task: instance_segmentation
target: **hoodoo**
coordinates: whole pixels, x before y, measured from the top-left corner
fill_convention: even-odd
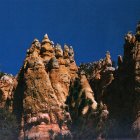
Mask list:
[[[124,56],[118,55],[118,62],[116,67],[111,59],[111,55],[109,51],[106,51],[105,58],[98,61],[84,64],[77,66],[74,58],[75,53],[73,47],[65,44],[62,48],[60,44],[54,44],[49,38],[46,33],[41,43],[38,39],[34,39],[31,46],[28,50],[23,64],[19,72],[16,77],[5,73],[0,75],[0,109],[5,109],[15,115],[18,126],[18,139],[21,140],[29,139],[27,140],[46,140],[71,139],[75,140],[80,139],[84,139],[88,140],[97,139],[103,140],[104,139],[140,139],[140,21],[136,28],[136,34],[129,32],[124,36]]]

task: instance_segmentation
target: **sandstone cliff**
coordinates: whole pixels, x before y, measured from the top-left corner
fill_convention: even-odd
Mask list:
[[[140,138],[140,94],[139,96],[140,88],[140,45],[140,23],[138,23],[136,30],[136,34],[134,35],[130,32],[127,33],[125,37],[124,50],[124,56],[118,56],[118,65],[116,68],[112,63],[110,52],[107,51],[104,59],[94,62],[85,64],[81,64],[78,68],[74,59],[74,51],[72,46],[64,45],[63,50],[60,44],[54,44],[49,38],[47,34],[46,34],[41,42],[37,38],[32,42],[31,46],[28,50],[22,67],[16,77],[6,74],[0,77],[0,108],[5,108],[9,111],[14,113],[19,124],[18,131],[18,139],[42,140],[61,139],[94,139],[123,138]]]

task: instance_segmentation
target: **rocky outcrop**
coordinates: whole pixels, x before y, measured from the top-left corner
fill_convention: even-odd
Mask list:
[[[24,64],[19,74],[18,79],[18,85],[15,93],[14,104],[14,110],[16,114],[20,124],[20,140],[25,138],[30,139],[50,139],[60,134],[65,135],[70,133],[67,126],[67,122],[70,121],[69,113],[65,111],[64,106],[67,94],[63,91],[68,90],[63,87],[68,88],[69,80],[66,76],[62,76],[69,71],[64,71],[66,66],[62,64],[62,69],[60,63],[56,62],[60,60],[55,59],[54,50],[52,43],[49,39],[47,35],[45,35],[43,40],[41,44],[37,39],[34,40],[30,49],[28,50],[26,60],[25,58]],[[55,75],[59,73],[61,75]],[[61,96],[65,96],[62,99]],[[62,60],[63,62],[63,57]]]
[[[96,99],[98,103],[106,105],[108,109],[109,113],[109,118],[106,122],[106,124],[108,131],[106,132],[109,138],[138,138],[138,140],[140,136],[139,127],[139,114],[140,106],[139,108],[140,103],[139,92],[139,58],[139,41],[140,23],[138,23],[136,30],[136,34],[134,35],[130,32],[128,32],[125,36],[124,51],[124,53],[123,57],[119,55],[118,58],[118,65],[116,69],[111,66],[111,62],[110,57],[108,51],[104,60],[101,59],[100,61],[92,63],[84,64],[81,65],[80,68],[86,71],[86,74],[93,90],[95,95],[95,99]]]
[[[135,41],[133,43],[133,52],[134,68],[134,93],[133,97],[134,95],[134,101],[133,99],[134,103],[133,110],[134,112],[133,113],[134,117],[133,115],[135,121],[134,121],[132,129],[134,133],[134,134],[137,138],[138,140],[140,137],[140,128],[139,124],[140,124],[139,118],[140,118],[139,114],[140,110],[140,95],[139,97],[140,91],[140,75],[139,70],[140,72],[139,66],[140,68],[139,64],[140,66],[140,50],[139,52],[140,48],[140,22],[139,22],[136,29],[136,33],[134,37],[135,37]]]
[[[107,88],[112,82],[114,79],[114,73],[115,69],[116,68],[112,67],[112,62],[111,57],[109,52],[107,52],[105,58],[100,60],[96,62],[91,63],[83,64],[80,65],[80,70],[86,71],[85,72],[85,73],[92,88],[95,94],[95,98],[97,102],[102,103],[104,99],[104,95]]]
[[[13,100],[13,96],[17,83],[16,78],[15,78],[11,75],[4,74],[0,79],[0,108],[4,108],[5,106],[8,110],[12,111],[13,107],[12,109]]]
[[[68,107],[65,103],[68,97],[71,93],[69,92],[74,83],[76,78],[78,78],[78,67],[76,65],[74,58],[74,52],[72,47],[69,48],[66,44],[63,51],[60,45],[58,44],[54,47],[53,42],[49,40],[48,35],[45,35],[41,43],[36,39],[33,42],[31,46],[27,51],[27,55],[25,61],[24,59],[24,64],[20,71],[18,75],[18,84],[14,96],[14,111],[20,124],[20,132],[19,139],[25,139],[23,138],[32,139],[54,139],[57,137],[65,138],[71,137],[71,134],[69,128],[71,121],[71,117],[69,113]],[[89,106],[95,109],[97,105],[96,101],[95,101],[93,96],[92,91],[85,76],[79,77],[82,87],[81,92],[83,97],[91,102]]]
[[[67,139],[110,139],[120,138],[122,139],[135,138],[140,139],[140,71],[140,23],[138,23],[135,36],[130,31],[125,35],[124,52],[123,56],[118,55],[118,62],[117,66],[114,65],[109,52],[107,51],[104,59],[90,63],[82,64],[78,67],[74,59],[74,52],[73,47],[65,44],[63,50],[60,44],[54,44],[49,38],[46,33],[41,43],[37,38],[32,42],[31,47],[27,50],[27,54],[23,64],[16,78],[10,75],[5,74],[0,77],[0,108],[6,108],[10,111],[13,111],[19,124],[19,139],[31,139],[29,140],[38,139],[36,140]]]

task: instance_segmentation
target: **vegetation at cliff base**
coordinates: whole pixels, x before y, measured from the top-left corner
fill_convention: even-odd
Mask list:
[[[0,139],[3,140],[16,140],[17,136],[18,129],[17,129],[18,127],[15,116],[10,112],[8,110],[4,109],[0,109]]]

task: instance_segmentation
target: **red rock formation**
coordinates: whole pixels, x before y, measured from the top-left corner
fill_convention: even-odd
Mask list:
[[[56,97],[60,98],[61,96],[62,103],[65,103],[66,100],[68,95],[70,84],[70,79],[71,79],[69,70],[68,63],[63,57],[63,52],[60,45],[58,46],[57,44],[55,52],[56,54],[55,53],[58,63],[59,67],[58,70],[54,70],[52,67],[52,70],[50,72],[50,77],[53,87],[55,90],[57,95],[59,95]]]
[[[10,75],[6,75],[6,74],[2,76],[0,80],[0,108],[4,108],[5,107],[9,109],[11,112],[13,108],[12,109],[13,95],[14,91],[16,87],[17,83],[16,79],[12,76]]]
[[[64,87],[67,81],[59,81],[60,77],[63,80],[67,80],[63,75],[68,71],[63,71],[64,69],[55,62],[52,63],[52,67],[51,68],[49,64],[50,60],[54,57],[54,50],[51,45],[49,39],[45,35],[45,37],[41,44],[42,44],[40,48],[38,45],[40,46],[38,41],[37,46],[36,43],[36,39],[33,43],[24,62],[24,65],[21,70],[19,74],[19,77],[17,89],[15,95],[14,110],[21,124],[20,129],[20,139],[28,138],[29,139],[50,139],[53,137],[57,136],[58,134],[65,135],[71,134],[70,133],[67,126],[67,122],[70,121],[70,117],[67,118],[67,113],[64,109],[62,105],[66,99],[66,95],[65,95],[63,100],[61,101],[59,95],[62,89],[64,92],[64,89],[69,87]],[[55,80],[60,82],[59,88],[59,93],[56,92],[57,85],[54,84]],[[57,74],[57,70],[58,68],[59,72]],[[68,90],[67,92],[65,94],[68,94]],[[64,66],[62,65],[62,67],[66,67]]]
[[[82,107],[80,111],[78,111],[79,107],[76,106],[77,111],[81,113],[78,116],[87,114],[90,110],[94,110],[97,108],[97,104],[94,98],[93,92],[87,80],[85,75],[81,74],[78,78],[78,68],[74,60],[74,52],[72,47],[69,48],[66,44],[64,47],[64,51],[62,50],[60,45],[58,43],[55,48],[53,44],[49,39],[47,35],[45,35],[43,41],[40,43],[36,38],[33,42],[30,49],[27,51],[27,55],[24,64],[19,73],[18,78],[18,85],[14,97],[14,111],[20,124],[20,134],[19,139],[25,139],[23,138],[32,139],[40,139],[38,140],[47,139],[54,139],[61,135],[61,138],[66,136],[70,136],[69,125],[71,121],[71,117],[68,111],[69,111],[69,103],[67,106],[65,103],[68,97],[71,96],[70,88],[74,87],[74,84],[77,78],[80,80],[80,84],[81,88],[78,94],[79,98],[75,103]],[[82,102],[85,102],[83,107]]]
[[[40,52],[41,50],[40,54],[43,59],[44,62],[47,63],[48,63],[49,60],[53,57],[54,57],[54,51],[53,46],[53,42],[49,40],[47,33],[44,37],[44,39],[43,39],[41,44],[41,48]]]
[[[41,43],[36,38],[33,42],[31,46],[27,51],[27,55],[24,61],[24,63],[16,79],[13,76],[5,75],[0,79],[0,108],[6,107],[11,111],[13,110],[17,118],[19,124],[19,139],[36,139],[40,140],[53,139],[68,139],[73,137],[73,139],[85,139],[126,138],[140,138],[140,64],[140,23],[138,23],[135,36],[130,31],[125,35],[124,53],[123,57],[118,55],[118,66],[114,69],[109,51],[107,52],[105,58],[93,63],[81,64],[79,68],[78,68],[74,59],[74,51],[71,45],[70,47],[64,44],[64,51],[58,43],[55,47],[53,42],[49,40],[47,33],[44,37]]]
[[[115,69],[116,68],[112,67],[112,62],[111,57],[109,52],[107,52],[105,58],[93,63],[89,63],[80,65],[80,69],[85,71],[87,77],[90,84],[92,88],[95,93],[95,98],[99,103],[103,102],[104,95],[105,91],[110,84],[111,84],[114,79],[114,73]]]

